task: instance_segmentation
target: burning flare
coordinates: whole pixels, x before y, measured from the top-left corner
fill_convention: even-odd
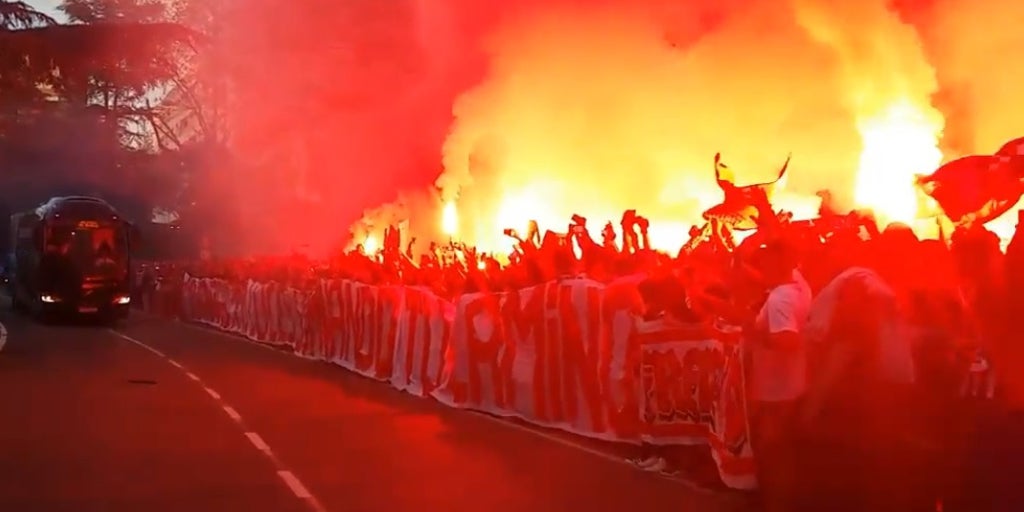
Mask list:
[[[940,166],[943,156],[938,147],[938,129],[923,111],[904,99],[892,104],[879,114],[857,122],[864,145],[860,158],[855,187],[855,200],[858,205],[872,209],[882,222],[899,222],[912,225],[918,217],[920,209],[919,194],[914,184],[916,175],[930,173]]]
[[[363,245],[363,250],[364,254],[373,255],[377,253],[380,248],[379,242],[374,234],[368,234],[364,240]]]
[[[938,88],[935,72],[926,56],[916,29],[904,22],[886,0],[863,0],[856,2],[837,2],[830,0],[793,0],[798,20],[811,37],[832,50],[839,58],[837,72],[844,89],[845,106],[854,115],[856,127],[861,137],[862,147],[854,185],[854,197],[856,205],[871,208],[882,223],[901,222],[913,226],[921,211],[915,184],[915,175],[933,172],[943,160],[937,143],[944,127],[943,115],[931,104],[931,98]]]
[[[458,214],[456,205],[454,201],[449,201],[445,203],[442,213],[441,225],[443,234],[453,238],[458,232]]]
[[[720,150],[741,173],[739,184],[770,180],[780,153],[792,152],[795,163],[785,187],[780,183],[772,204],[797,219],[812,217],[819,204],[814,192],[831,189],[838,212],[854,206],[871,208],[882,222],[915,223],[927,203],[914,187],[914,176],[933,172],[944,158],[938,146],[947,120],[932,101],[939,97],[950,116],[967,107],[945,93],[986,101],[1012,79],[987,73],[990,65],[978,55],[1007,54],[1022,37],[1010,21],[1022,8],[1003,1],[998,8],[962,6],[973,14],[966,20],[944,1],[908,14],[893,11],[907,2],[810,0],[767,1],[667,2],[660,0],[604,0],[600,1],[506,2],[501,7],[518,6],[513,16],[494,16],[482,41],[487,67],[481,81],[458,96],[451,108],[454,119],[443,146],[443,174],[435,181],[442,198],[392,209],[369,212],[361,225],[382,226],[410,218],[412,234],[423,240],[436,240],[442,232],[486,251],[501,251],[511,245],[503,230],[523,231],[529,219],[536,219],[542,231],[564,232],[572,214],[587,216],[592,238],[600,239],[599,228],[633,207],[652,222],[649,231],[652,247],[674,251],[688,238],[690,226],[701,223],[701,213],[722,199],[707,163]],[[983,148],[969,148],[952,133],[944,148],[989,152],[994,138],[1000,143],[1016,133],[986,133]],[[951,66],[940,97],[935,66]],[[979,133],[985,129],[959,115],[954,122]],[[998,24],[998,41],[979,28]],[[1015,108],[1010,100],[992,103],[1000,109]],[[980,111],[993,127],[991,106]],[[1003,130],[1016,119],[1008,110]],[[922,33],[931,45],[925,52]],[[664,16],[668,3],[674,15]]]

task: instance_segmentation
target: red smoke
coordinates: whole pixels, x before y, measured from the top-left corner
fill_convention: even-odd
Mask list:
[[[279,3],[255,0],[225,15],[218,53],[228,64],[233,83],[227,103],[233,140],[248,167],[235,183],[252,200],[251,234],[277,249],[308,242],[324,247],[345,237],[348,226],[365,212],[400,197],[401,203],[373,211],[366,220],[377,223],[410,219],[413,230],[425,236],[438,229],[440,202],[432,186],[439,175],[446,194],[458,190],[462,223],[483,222],[481,230],[495,230],[489,219],[511,167],[525,165],[522,156],[532,150],[560,168],[517,170],[600,184],[602,191],[623,190],[622,202],[649,201],[652,221],[663,215],[685,222],[707,199],[677,198],[685,190],[703,191],[711,180],[710,158],[717,150],[754,181],[773,169],[790,149],[794,154],[791,189],[807,196],[823,186],[841,187],[840,195],[851,196],[861,145],[849,99],[863,70],[845,60],[843,49],[829,49],[809,36],[795,14],[810,5],[831,9],[825,1],[734,0],[685,3],[668,0],[408,0],[345,2],[304,2],[282,14]],[[885,31],[907,22],[938,81],[938,95],[922,98],[941,111],[947,128],[942,144],[947,159],[966,151],[994,152],[994,145],[1019,135],[1018,114],[1006,104],[1024,82],[1016,71],[992,71],[992,52],[1024,39],[1011,22],[1024,7],[1008,0],[974,5],[950,1],[903,0],[893,3],[899,20],[882,23],[870,17],[851,18],[864,41],[888,41]],[[675,62],[679,68],[665,69],[663,85],[635,84],[636,97],[608,82],[626,83],[636,64],[650,81],[660,65]],[[563,145],[577,133],[586,135],[609,169],[572,169],[595,164],[587,153]],[[560,130],[549,148],[521,149],[524,135],[547,128]],[[621,157],[635,164],[621,171],[653,188],[643,195],[638,184],[612,176],[609,160]],[[664,104],[664,126],[636,125],[657,111],[636,93],[652,105]],[[548,97],[531,102],[527,90],[513,90],[518,76],[528,78],[530,87]],[[606,205],[568,204],[567,208],[615,210],[619,201],[604,193]],[[564,113],[592,112],[592,119],[565,126]],[[524,108],[540,108],[531,126],[522,126]],[[829,76],[842,65],[856,77]],[[468,149],[455,149],[468,132],[473,136]],[[602,102],[587,96],[604,85]],[[631,133],[646,135],[627,148]],[[578,81],[572,89],[560,86],[570,77]],[[523,102],[495,106],[486,101]],[[536,85],[545,72],[552,81]],[[675,154],[652,154],[663,147]],[[530,61],[551,69],[529,68]]]

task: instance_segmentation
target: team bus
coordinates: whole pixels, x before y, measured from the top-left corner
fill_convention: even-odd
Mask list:
[[[129,245],[132,226],[108,203],[100,199],[81,196],[53,198],[33,210],[14,214],[11,218],[11,245],[13,252],[8,271],[13,308],[42,317],[64,314],[101,315],[111,319],[122,318],[127,315],[130,301]]]

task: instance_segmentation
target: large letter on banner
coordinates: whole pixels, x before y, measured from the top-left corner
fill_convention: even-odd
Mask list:
[[[374,359],[374,352],[377,345],[377,338],[380,334],[379,326],[381,322],[379,315],[379,310],[376,306],[379,289],[375,287],[363,285],[356,289],[355,306],[358,327],[354,341],[354,370],[365,376],[373,376],[372,372]]]
[[[407,287],[404,293],[404,306],[399,320],[390,381],[393,387],[421,396],[431,393],[437,387],[444,365],[444,357],[449,327],[454,316],[454,307],[448,302],[441,299],[427,289]]]
[[[188,321],[194,318],[193,312],[194,308],[193,304],[197,299],[198,296],[196,284],[196,279],[187,273],[183,275],[182,292],[181,311],[182,319]]]
[[[364,327],[363,314],[365,301],[359,299],[364,294],[363,289],[368,286],[352,281],[345,280],[340,283],[339,296],[339,306],[341,315],[339,343],[336,350],[338,364],[350,370],[355,370],[356,353],[358,349],[357,345],[364,336]]]
[[[593,435],[603,435],[606,431],[607,410],[601,392],[602,379],[599,375],[601,338],[601,292],[603,288],[600,284],[589,280],[574,279],[557,283],[549,283],[545,288],[546,311],[555,311],[554,315],[544,315],[548,321],[548,332],[553,335],[548,338],[547,357],[541,357],[547,379],[549,410],[547,416],[550,421],[567,425],[570,430],[587,432]],[[539,389],[546,387],[535,379]]]
[[[701,325],[685,325],[659,321],[639,323],[637,334],[641,357],[640,368],[641,420],[646,429],[645,439],[658,444],[710,444],[723,481],[732,488],[750,488],[757,487],[745,413],[741,358],[737,343],[723,343],[722,339],[731,337],[728,333]]]
[[[645,277],[639,275],[619,279],[607,285],[602,292],[601,311],[603,336],[600,352],[600,364],[599,373],[602,377],[602,394],[608,406],[612,431],[622,440],[640,440],[642,428],[638,416],[639,404],[636,377],[639,357],[635,336],[637,320],[644,312],[645,304],[637,286]]]
[[[295,347],[300,338],[304,326],[306,307],[306,296],[298,290],[290,287],[283,287],[280,293],[283,300],[282,305],[281,316],[283,332],[282,333],[284,341],[290,346]]]
[[[253,303],[253,315],[251,319],[252,327],[251,334],[251,338],[257,340],[264,341],[268,340],[272,322],[272,314],[270,304],[271,298],[267,292],[267,286],[263,283],[255,281],[249,281],[250,288],[250,293]]]
[[[340,319],[330,320],[324,336],[329,337],[327,356],[340,365],[365,376],[380,380],[390,379],[397,342],[399,321],[404,305],[404,287],[376,287],[342,280],[332,295],[337,294],[336,306],[331,306],[331,316],[340,315]]]
[[[497,414],[507,414],[508,400],[512,394],[511,386],[512,358],[515,348],[510,353],[506,346],[504,327],[501,322],[499,310],[505,294],[476,293],[459,297],[456,304],[456,313],[441,386],[433,392],[436,399],[452,406],[473,408]]]
[[[595,437],[618,437],[607,429],[609,408],[601,393],[606,376],[602,374],[601,347],[606,333],[601,316],[601,284],[587,280],[569,280],[550,283],[514,292],[495,294],[475,294],[461,297],[458,303],[448,352],[449,359],[440,389],[434,391],[435,398],[454,406],[475,408],[496,414],[516,416],[537,424],[556,427]]]
[[[444,364],[444,353],[450,325],[454,314],[454,307],[428,290],[409,287],[378,288],[348,280],[325,280],[320,283],[324,315],[322,322],[323,359],[364,375],[383,380],[389,380],[394,387],[418,395],[427,394],[435,388],[441,377]]]
[[[390,379],[392,375],[396,348],[398,344],[397,340],[401,314],[405,307],[405,288],[398,286],[388,286],[379,288],[377,305],[379,322],[377,327],[380,331],[376,337],[377,345],[374,349],[374,359],[373,376],[381,380]]]
[[[302,295],[306,306],[304,313],[301,318],[301,323],[303,327],[296,337],[295,353],[305,358],[320,360],[324,358],[325,351],[323,345],[324,338],[323,331],[325,312],[325,306],[323,296],[318,286],[308,290],[297,291]]]
[[[339,364],[339,351],[343,326],[341,316],[341,280],[323,279],[319,282],[320,293],[323,299],[324,314],[322,320],[323,352],[321,356],[322,360]]]

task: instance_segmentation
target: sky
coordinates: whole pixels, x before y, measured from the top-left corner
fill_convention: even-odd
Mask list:
[[[56,9],[61,0],[26,0],[28,4],[49,15],[61,21],[65,20],[63,14]]]

